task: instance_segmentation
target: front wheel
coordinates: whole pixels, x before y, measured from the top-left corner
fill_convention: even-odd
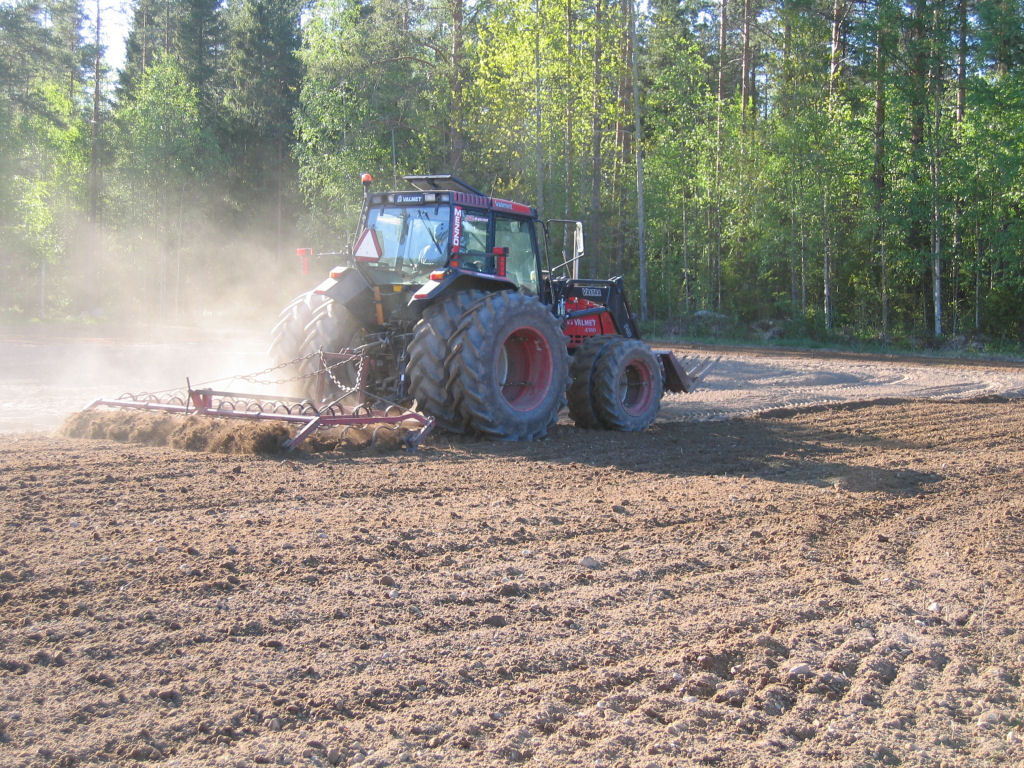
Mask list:
[[[588,429],[602,429],[607,428],[601,422],[594,408],[593,395],[593,378],[597,363],[603,355],[620,337],[612,335],[600,335],[587,338],[574,352],[570,366],[570,381],[567,393],[569,414],[577,427]]]
[[[633,339],[618,339],[607,347],[594,366],[592,382],[593,407],[598,420],[609,429],[624,431],[643,431],[652,423],[658,412],[663,391],[663,383],[661,366],[650,348],[643,342]]]
[[[568,365],[567,341],[556,318],[537,298],[516,292],[503,291],[486,296],[466,311],[453,338],[448,366],[450,385],[461,416],[471,431],[504,440],[533,440],[544,436],[564,405]]]

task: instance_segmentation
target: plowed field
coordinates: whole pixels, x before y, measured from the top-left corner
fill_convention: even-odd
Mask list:
[[[1024,764],[1024,412],[1015,398],[1021,372],[962,371],[964,386],[939,393],[971,399],[940,401],[859,387],[859,362],[808,360],[771,369],[782,410],[768,410],[763,381],[742,394],[742,376],[730,379],[729,364],[764,370],[764,359],[735,355],[711,378],[704,399],[671,398],[660,421],[644,434],[608,434],[559,425],[544,442],[511,445],[435,434],[417,454],[347,450],[290,457],[186,451],[168,447],[30,434],[4,435],[0,452],[0,765],[629,766],[1011,766]],[[837,382],[855,390],[847,400],[886,394],[887,399],[831,404]],[[944,369],[920,374],[921,386],[950,381]],[[818,376],[829,393],[806,383]]]

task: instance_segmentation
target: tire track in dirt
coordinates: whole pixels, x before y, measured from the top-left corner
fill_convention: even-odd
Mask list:
[[[1017,364],[964,365],[959,362],[914,361],[823,355],[744,351],[738,354],[724,350],[695,393],[669,395],[663,400],[662,418],[692,421],[717,420],[747,416],[775,408],[804,408],[816,405],[876,400],[887,398],[920,399],[967,399],[992,395],[1024,397],[1024,370]]]

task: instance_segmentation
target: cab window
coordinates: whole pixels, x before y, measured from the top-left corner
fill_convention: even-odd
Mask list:
[[[489,219],[486,213],[468,209],[464,213],[462,224],[462,235],[461,250],[471,252],[482,253],[486,251],[487,233]]]
[[[374,280],[381,284],[424,281],[431,270],[444,265],[448,251],[450,207],[446,205],[396,206],[389,205],[370,209],[367,214],[366,228],[374,230],[381,251],[379,260],[366,265]]]
[[[495,216],[494,246],[509,248],[506,263],[506,276],[518,285],[536,290],[538,282],[537,265],[531,230],[531,220],[502,216]]]

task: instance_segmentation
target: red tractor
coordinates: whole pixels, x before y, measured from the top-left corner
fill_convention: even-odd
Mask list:
[[[306,396],[318,403],[331,403],[357,391],[381,404],[410,402],[442,428],[456,432],[471,432],[507,440],[531,440],[544,436],[567,402],[571,418],[581,427],[633,431],[647,429],[658,412],[663,391],[690,391],[694,381],[670,352],[652,351],[640,336],[627,301],[621,276],[607,280],[579,279],[578,266],[583,253],[583,231],[580,222],[542,221],[531,206],[490,197],[450,175],[406,176],[411,192],[371,192],[364,176],[364,202],[348,266],[334,268],[327,279],[286,306],[274,330],[271,351],[278,363],[295,365]],[[553,268],[546,257],[550,226],[574,226],[573,255]]]

